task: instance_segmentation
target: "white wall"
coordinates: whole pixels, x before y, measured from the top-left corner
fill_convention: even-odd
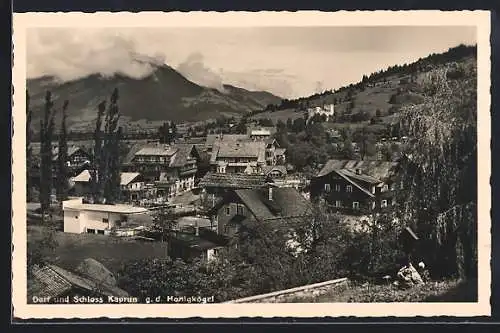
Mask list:
[[[82,231],[80,220],[80,212],[76,210],[64,210],[64,232],[73,233],[81,233]]]
[[[113,228],[117,222],[121,220],[122,215],[117,213],[87,211],[69,210],[64,210],[64,232],[75,233],[83,233],[87,232],[87,229],[102,230]],[[108,222],[103,222],[103,219],[108,219]]]
[[[85,223],[84,227],[88,229],[103,230],[109,228],[113,228],[117,222],[121,220],[121,215],[116,213],[100,212],[90,211],[86,211],[81,213],[82,224]],[[108,219],[108,223],[104,222],[103,223],[103,219]]]

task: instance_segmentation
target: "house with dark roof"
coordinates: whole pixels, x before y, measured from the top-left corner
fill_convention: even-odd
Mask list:
[[[251,174],[258,173],[261,167],[266,165],[266,143],[262,141],[247,141],[225,142],[220,142],[213,146],[210,162],[213,171],[219,173],[242,173]]]
[[[367,213],[373,211],[385,210],[396,204],[395,195],[396,191],[401,185],[398,180],[397,170],[398,162],[374,161],[344,160],[329,160],[318,174],[311,180],[310,187],[311,200],[316,201],[323,200],[333,209],[340,211],[351,213]]]
[[[189,261],[193,259],[198,258],[204,261],[209,262],[215,259],[216,256],[221,249],[228,245],[228,238],[221,236],[207,228],[200,227],[195,229],[191,232],[187,231],[177,231],[172,234],[170,240],[168,253],[171,258],[179,258],[185,261]]]
[[[235,189],[226,193],[222,199],[217,202],[215,206],[210,209],[208,213],[214,225],[217,225],[217,229],[219,234],[231,237],[236,234],[241,226],[250,221],[257,222],[267,222],[276,224],[277,227],[289,227],[293,222],[313,216],[313,211],[309,201],[304,198],[295,188],[280,188],[269,185],[263,188],[253,189]]]
[[[73,145],[68,146],[66,166],[70,177],[77,175],[90,165],[91,155],[87,150],[81,147]],[[40,178],[41,147],[39,143],[35,144],[31,144],[32,150],[32,158],[31,169],[29,174],[32,184],[39,184]],[[55,184],[59,170],[58,161],[59,149],[57,144],[52,144],[52,170],[53,182]]]
[[[203,202],[205,203],[205,207],[211,207],[229,191],[237,189],[256,189],[265,187],[269,179],[264,174],[242,174],[220,173],[208,172],[198,183],[198,187],[202,188],[202,193],[201,197]]]

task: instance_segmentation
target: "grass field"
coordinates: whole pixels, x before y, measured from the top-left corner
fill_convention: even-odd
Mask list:
[[[386,285],[379,285],[365,284],[367,285],[351,284],[347,289],[334,290],[325,294],[315,297],[294,299],[290,302],[312,302],[316,303],[349,302],[361,303],[374,302],[477,302],[477,281],[470,281],[449,280],[445,281],[432,281],[420,286],[414,287],[410,289],[400,289],[392,284]]]
[[[90,234],[73,234],[56,231],[54,235],[58,244],[55,250],[54,263],[68,269],[73,269],[77,267],[83,259],[92,258],[100,262],[108,268],[111,272],[116,273],[120,268],[123,262],[130,260],[161,258],[167,257],[167,244],[158,242],[146,242],[129,239],[110,236]],[[27,234],[28,242],[32,244],[41,240],[50,230],[44,226],[28,226]]]

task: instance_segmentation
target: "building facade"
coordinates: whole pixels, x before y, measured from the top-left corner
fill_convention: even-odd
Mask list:
[[[311,181],[310,187],[311,191],[311,200],[316,201],[324,201],[331,209],[345,213],[364,214],[380,211],[388,210],[396,204],[396,196],[397,190],[400,185],[397,175],[397,162],[373,161],[329,160],[320,172]]]
[[[140,214],[146,214],[148,209],[126,205],[84,204],[82,198],[63,201],[64,223],[64,232],[73,233],[84,233],[107,234],[111,233],[114,229],[119,228],[127,224],[130,216]]]

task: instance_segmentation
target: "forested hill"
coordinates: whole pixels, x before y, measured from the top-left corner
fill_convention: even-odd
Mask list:
[[[364,75],[359,82],[348,85],[335,90],[329,90],[309,96],[291,100],[285,99],[278,105],[268,104],[264,112],[272,112],[286,110],[304,111],[309,107],[332,103],[336,105],[336,109],[341,114],[354,114],[365,112],[368,119],[374,116],[376,112],[383,115],[391,114],[399,111],[399,106],[408,101],[420,102],[420,77],[424,74],[441,67],[447,67],[454,63],[476,61],[477,47],[473,46],[460,45],[449,49],[446,53],[432,54],[413,63],[391,66],[386,69],[368,75]],[[266,117],[264,115],[258,117]]]

